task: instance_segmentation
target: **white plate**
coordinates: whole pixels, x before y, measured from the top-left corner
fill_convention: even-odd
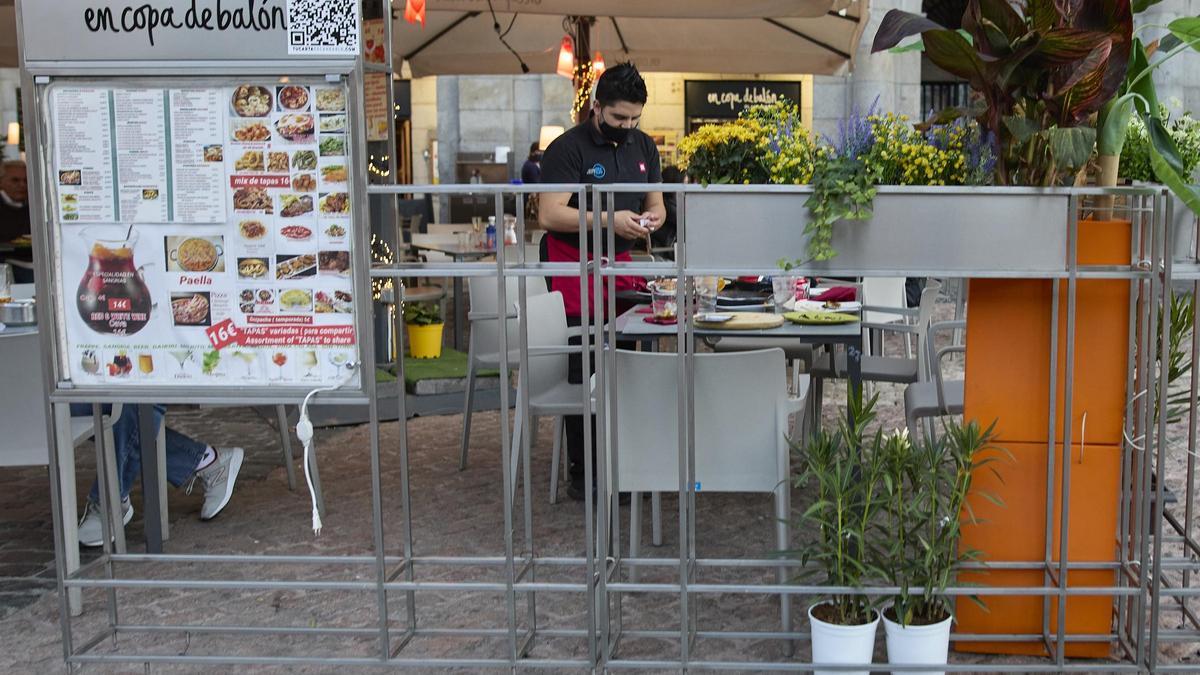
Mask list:
[[[722,323],[732,320],[733,316],[731,314],[715,313],[706,313],[702,314],[698,314],[694,317],[696,321],[708,323]]]
[[[824,306],[824,302],[815,300],[802,300],[795,303],[795,311],[828,312],[859,312],[862,308],[862,303],[855,301],[846,301],[840,302],[837,308],[828,308]]]

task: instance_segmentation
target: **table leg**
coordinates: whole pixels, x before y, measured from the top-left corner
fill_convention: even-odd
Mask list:
[[[159,515],[161,496],[158,489],[159,481],[159,458],[156,447],[157,435],[154,422],[154,411],[152,405],[138,404],[139,438],[141,453],[141,460],[143,495],[143,519],[147,553],[162,553],[163,540],[162,523]]]
[[[853,427],[855,420],[853,413],[853,407],[849,405],[856,395],[861,397],[863,384],[862,380],[861,365],[863,343],[860,336],[859,340],[846,343],[847,360],[848,412],[849,424]]]
[[[462,337],[463,327],[466,320],[465,313],[465,308],[463,300],[463,286],[462,277],[455,276],[453,280],[454,309],[455,323],[453,335],[453,346],[455,350],[460,350],[460,345],[462,342]],[[454,263],[461,263],[464,259],[460,256],[454,256]]]

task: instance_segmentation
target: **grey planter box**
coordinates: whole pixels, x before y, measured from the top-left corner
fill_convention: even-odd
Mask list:
[[[806,269],[817,273],[892,276],[961,273],[965,276],[1035,276],[1065,272],[1072,190],[1068,189],[973,187],[879,187],[870,220],[841,222],[834,226],[833,247],[840,253],[833,260],[810,264]],[[812,193],[808,187],[776,186],[711,186],[689,190],[684,194],[685,250],[689,269],[768,274],[780,258],[804,258],[809,238],[803,234],[810,217],[804,203]]]

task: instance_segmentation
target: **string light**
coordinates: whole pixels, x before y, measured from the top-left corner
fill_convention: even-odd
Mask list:
[[[586,62],[576,66],[574,70],[573,81],[577,83],[577,87],[570,115],[572,120],[576,119],[578,114],[588,105],[591,99],[591,91],[599,74],[593,68],[593,62]]]
[[[383,163],[381,166],[376,164],[376,157],[370,154],[367,167],[369,172],[380,177],[387,177],[391,175],[391,170],[389,169],[387,164],[390,159],[390,155],[384,155],[379,158],[379,161]]]

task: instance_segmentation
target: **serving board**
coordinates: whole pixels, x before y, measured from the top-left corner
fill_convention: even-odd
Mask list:
[[[774,328],[781,326],[784,320],[782,316],[774,314],[761,312],[728,312],[732,317],[729,321],[721,322],[706,322],[696,321],[697,326],[705,328],[732,330],[758,330]]]

